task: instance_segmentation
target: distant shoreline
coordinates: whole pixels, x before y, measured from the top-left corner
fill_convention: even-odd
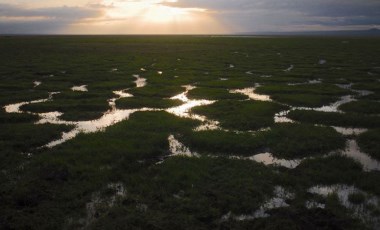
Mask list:
[[[0,37],[6,37],[15,36],[13,37],[22,36],[31,36],[29,37],[38,36],[100,36],[129,36],[133,37],[150,36],[168,36],[177,37],[185,36],[216,37],[222,37],[249,38],[254,37],[258,38],[269,37],[370,37],[375,38],[380,37],[380,29],[372,29],[368,30],[352,30],[330,31],[300,31],[278,32],[248,32],[225,34],[57,34],[19,34],[5,34],[7,33],[1,34],[0,32]]]

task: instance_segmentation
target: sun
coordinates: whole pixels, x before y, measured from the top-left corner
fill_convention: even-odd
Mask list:
[[[214,17],[213,12],[203,8],[180,7],[175,4],[176,0],[99,0],[102,7],[102,16],[97,19],[78,22],[72,25],[68,30],[72,33],[89,33],[100,34],[104,33],[113,34],[195,34],[218,33],[224,33],[227,29]]]
[[[142,16],[142,20],[151,23],[158,23],[158,24],[174,22],[183,21],[189,21],[194,20],[196,19],[195,10],[185,9],[159,5],[157,5],[150,7]]]
[[[204,9],[192,8],[182,8],[170,6],[163,4],[169,2],[177,2],[172,0],[167,1],[157,0],[133,1],[118,1],[104,0],[103,4],[110,6],[106,13],[109,18],[116,19],[137,19],[143,22],[149,23],[153,23],[162,24],[181,21],[187,21],[196,20],[197,13],[206,11]]]

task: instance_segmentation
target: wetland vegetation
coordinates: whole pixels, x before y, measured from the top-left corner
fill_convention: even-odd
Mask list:
[[[0,229],[363,229],[380,229],[380,224],[380,132],[379,96],[380,92],[380,40],[375,38],[298,38],[182,36],[4,36],[0,38],[0,102],[2,109],[0,113]]]

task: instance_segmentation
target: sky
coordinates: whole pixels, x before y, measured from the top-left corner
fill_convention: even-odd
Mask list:
[[[254,32],[315,31],[338,30],[355,30],[375,28],[380,28],[380,0],[10,0],[0,0],[0,34],[220,34]]]

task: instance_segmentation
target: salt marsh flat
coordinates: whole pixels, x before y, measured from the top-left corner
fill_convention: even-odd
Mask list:
[[[0,41],[0,166],[0,229],[380,229],[380,71],[380,39],[370,38],[179,36],[1,36]]]

